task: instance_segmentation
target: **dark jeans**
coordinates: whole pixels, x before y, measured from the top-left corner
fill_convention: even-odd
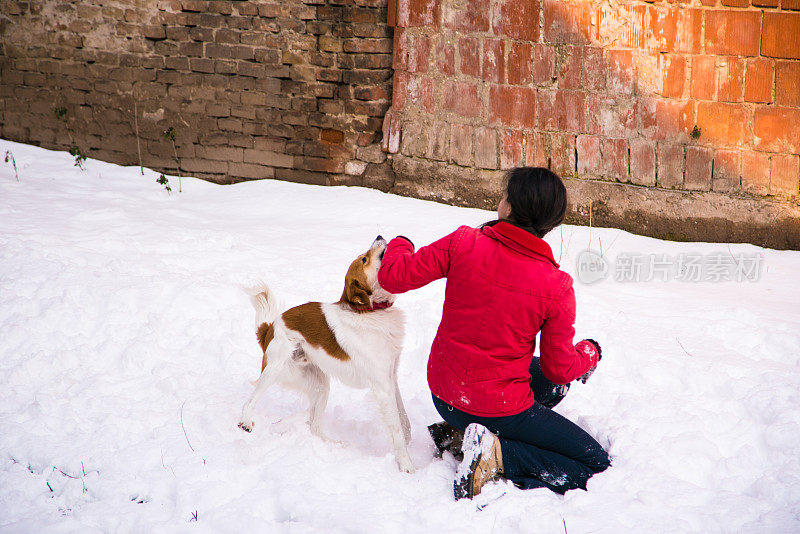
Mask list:
[[[471,423],[478,423],[486,427],[500,438],[505,477],[524,489],[547,487],[560,495],[573,488],[586,489],[586,482],[594,474],[604,471],[611,464],[608,455],[601,445],[578,426],[539,402],[539,398],[552,406],[558,403],[566,392],[543,376],[540,368],[538,358],[534,358],[531,368],[531,384],[536,401],[532,407],[516,415],[500,417],[480,417],[458,410],[434,396],[433,401],[438,412],[448,424],[462,430]]]

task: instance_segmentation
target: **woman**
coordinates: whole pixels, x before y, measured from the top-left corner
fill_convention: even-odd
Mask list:
[[[587,479],[610,466],[609,457],[600,445],[581,428],[548,408],[558,402],[567,390],[556,385],[588,378],[602,356],[598,343],[586,339],[574,345],[575,298],[570,275],[560,271],[543,236],[563,222],[566,210],[566,189],[558,176],[544,168],[517,168],[508,173],[505,195],[498,207],[498,220],[477,229],[465,226],[416,252],[410,240],[400,235],[388,244],[379,274],[379,284],[390,293],[404,293],[446,276],[447,280],[442,319],[428,360],[428,381],[436,409],[448,424],[464,432],[462,451],[465,456],[457,471],[454,487],[455,499],[477,495],[485,483],[502,476],[523,488],[545,487],[561,494],[572,488],[586,488]],[[533,358],[537,334],[540,334],[540,359]]]

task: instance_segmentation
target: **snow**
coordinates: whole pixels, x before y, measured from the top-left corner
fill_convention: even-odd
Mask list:
[[[412,425],[411,455],[418,471],[412,475],[400,473],[374,403],[365,392],[334,384],[322,428],[337,444],[314,438],[305,424],[305,399],[278,388],[268,390],[257,408],[255,432],[246,435],[235,424],[259,371],[260,357],[253,330],[253,311],[240,286],[262,277],[287,304],[338,300],[347,265],[379,235],[406,235],[422,246],[465,224],[476,225],[492,218],[491,212],[453,207],[351,187],[325,188],[266,180],[223,187],[187,177],[168,195],[153,172],[88,160],[82,172],[69,155],[0,140],[0,155],[12,151],[20,174],[17,182],[11,165],[0,162],[0,531],[5,532],[411,532],[788,532],[800,530],[800,283],[800,252],[767,250],[750,245],[666,242],[611,229],[564,226],[547,237],[564,269],[575,277],[578,255],[589,248],[611,265],[607,279],[591,284],[575,283],[578,305],[577,336],[598,339],[605,358],[587,384],[574,384],[558,411],[582,426],[610,450],[614,466],[590,480],[588,489],[559,496],[545,490],[522,491],[505,482],[489,486],[475,501],[452,500],[453,458],[436,459],[425,426],[438,419],[425,384],[425,362],[442,308],[443,281],[399,297],[396,305],[406,311],[407,335],[400,365],[400,386]],[[762,261],[757,280],[728,281],[616,280],[631,255],[677,262],[691,255],[709,263],[744,256]]]

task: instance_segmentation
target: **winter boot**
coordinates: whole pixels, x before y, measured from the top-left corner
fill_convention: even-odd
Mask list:
[[[445,451],[450,451],[456,459],[460,461],[463,456],[461,450],[461,448],[464,432],[454,427],[443,421],[441,422],[432,424],[428,426],[428,430],[438,451],[437,457],[441,457]]]
[[[457,501],[465,497],[472,498],[480,493],[484,484],[488,482],[499,478],[504,474],[501,445],[499,439],[485,427],[476,423],[472,423],[465,430],[462,447],[464,457],[457,469],[454,484],[454,496]]]

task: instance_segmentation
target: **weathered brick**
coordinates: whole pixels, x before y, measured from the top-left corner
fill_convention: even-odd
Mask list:
[[[575,137],[573,134],[553,133],[550,136],[550,169],[560,176],[574,176],[576,172],[575,143]]]
[[[444,84],[442,91],[443,98],[442,105],[443,109],[452,111],[463,117],[476,117],[480,115],[483,106],[478,96],[477,86],[475,84],[455,81],[449,81]]]
[[[560,44],[568,43],[573,44],[588,44],[592,37],[592,25],[597,23],[595,16],[597,11],[590,2],[580,1],[563,2],[558,0],[544,0],[544,30],[546,42]],[[530,39],[535,41],[539,39]]]
[[[712,150],[708,148],[695,146],[687,146],[685,150],[685,173],[684,188],[691,190],[698,190],[707,191],[711,189],[711,179],[713,163]]]
[[[602,171],[605,177],[621,181],[628,181],[628,147],[626,139],[616,139],[604,138],[602,141]]]
[[[641,99],[639,107],[642,127],[640,132],[648,138],[656,140],[664,140],[672,142],[682,142],[688,139],[694,124],[694,108],[691,101],[679,101],[668,99],[654,99]]]
[[[674,145],[659,143],[657,150],[657,186],[666,188],[680,189],[683,185],[684,157],[684,148],[680,145]]]
[[[533,79],[535,84],[547,84],[555,79],[555,50],[552,46],[548,46],[541,44],[533,44]]]
[[[528,128],[534,127],[536,115],[536,91],[531,88],[494,85],[490,87],[489,104],[489,122],[493,125],[498,123],[508,126]]]
[[[604,91],[606,83],[606,68],[604,54],[602,48],[590,47],[584,47],[583,52],[582,79],[583,88],[588,91]]]
[[[800,150],[800,109],[787,107],[758,106],[755,111],[753,126],[754,142],[756,149],[777,152],[799,154]]]
[[[545,130],[557,130],[578,132],[584,130],[585,118],[585,93],[577,91],[551,91],[539,90],[538,95],[538,128]]]
[[[442,25],[446,28],[466,33],[469,32],[485,32],[489,30],[489,17],[490,13],[486,6],[484,0],[466,0],[466,2],[460,5],[445,3],[442,4]]]
[[[504,170],[523,166],[524,138],[523,132],[519,130],[504,130],[502,133],[500,159],[500,168]]]
[[[741,171],[741,152],[737,150],[716,150],[714,154],[713,161],[712,190],[723,192],[733,192],[739,190]]]
[[[397,26],[402,27],[408,27],[429,26],[435,24],[436,20],[437,4],[434,0],[405,0],[397,2]]]
[[[582,66],[582,47],[568,46],[558,47],[556,55],[558,84],[560,89],[582,89],[580,82],[580,78]]]
[[[761,22],[761,12],[755,11],[711,10],[705,12],[705,49],[707,53],[725,55],[755,56],[759,54],[759,42]]]
[[[239,148],[224,146],[216,146],[210,147],[202,146],[198,146],[196,150],[196,156],[200,158],[219,161],[243,162],[243,149]]]
[[[747,60],[744,100],[748,102],[767,103],[772,102],[772,92],[774,63],[772,60],[761,58]],[[800,85],[798,85],[798,90],[800,93]]]
[[[764,12],[761,34],[761,54],[765,56],[783,58],[800,59],[800,13],[778,12]]]
[[[662,95],[666,97],[679,98],[683,97],[684,85],[684,80],[686,80],[686,60],[684,56],[669,54],[663,56],[662,65],[664,76],[662,88]]]
[[[412,104],[418,106],[428,113],[433,113],[435,106],[434,87],[434,83],[432,79],[426,76],[417,76],[411,78],[408,84],[408,95],[407,100]]]
[[[716,77],[715,73],[716,61],[714,56],[702,56],[698,55],[693,57],[692,61],[691,84],[691,94],[692,98],[706,100],[710,100],[714,98]]]
[[[530,83],[532,74],[531,65],[532,46],[528,43],[522,43],[510,42],[508,55],[507,78],[509,84],[514,85],[526,85]]]
[[[460,55],[459,69],[462,74],[476,78],[481,76],[480,47],[480,43],[477,39],[471,38],[463,38],[459,40],[459,57]]]
[[[776,75],[775,88],[775,104],[796,107],[800,107],[800,62],[796,61],[777,61],[775,71]]]
[[[761,195],[765,195],[769,193],[770,179],[770,159],[769,154],[762,152],[742,151],[742,163],[741,186],[743,191],[750,193]]]
[[[252,163],[277,167],[282,167],[291,168],[294,163],[294,158],[290,155],[269,151],[254,149],[243,149],[243,163]]]
[[[600,174],[602,166],[600,143],[600,138],[596,136],[580,135],[576,137],[577,165],[577,171],[579,176],[596,176]]]
[[[703,17],[701,9],[693,9],[668,5],[648,6],[649,30],[647,37],[648,47],[664,52],[695,53],[700,52],[702,44],[701,40]]]
[[[401,141],[401,153],[408,156],[424,157],[426,155],[429,141],[428,137],[429,131],[425,124],[414,122],[407,122],[403,124],[403,131]]]
[[[447,161],[449,154],[450,128],[448,123],[441,121],[434,121],[429,138],[429,145],[427,153],[427,158],[440,161]]]
[[[642,4],[622,3],[603,4],[598,14],[598,38],[599,42],[610,46],[625,47],[641,49],[644,45],[645,23],[645,16],[648,8]]]
[[[629,94],[633,93],[634,83],[634,75],[633,54],[631,50],[623,50],[607,49],[606,54],[608,65],[607,85],[610,90],[616,93]]]
[[[633,184],[651,186],[655,185],[656,158],[655,157],[655,143],[648,140],[634,139],[629,142],[630,158],[630,180]]]
[[[455,163],[464,166],[470,166],[472,163],[472,147],[473,129],[470,125],[460,124],[452,124],[450,131],[451,135],[450,140],[450,160]]]
[[[345,53],[369,53],[376,54],[380,53],[389,54],[393,52],[393,44],[392,39],[380,38],[373,39],[363,38],[358,38],[354,39],[346,39],[342,41],[342,48]],[[429,40],[428,42],[428,49],[429,47]]]
[[[749,137],[748,130],[748,120],[749,110],[741,105],[710,102],[700,102],[697,107],[697,125],[700,129],[702,142],[711,143],[719,147],[736,147],[745,146],[746,141]]]
[[[493,31],[496,36],[535,42],[539,40],[539,0],[501,0],[494,5]]]
[[[777,195],[797,196],[799,192],[800,180],[800,160],[798,156],[794,154],[790,155],[775,154],[771,156],[770,167],[770,193]]]
[[[638,137],[638,113],[637,100],[623,96],[598,94],[589,96],[587,108],[591,111],[588,114],[587,132],[594,134],[600,134],[605,136],[633,138]]]
[[[724,57],[719,59],[717,64],[718,84],[718,89],[717,100],[725,102],[741,102],[743,99],[744,77],[744,61],[740,59],[732,57]]]
[[[475,165],[480,168],[493,169],[498,169],[498,155],[496,135],[494,128],[486,127],[479,127],[475,129],[475,139],[474,143],[475,149]]]
[[[493,39],[486,39],[483,44],[484,48],[483,57],[483,66],[482,68],[484,81],[495,83],[504,83],[505,65],[504,41]]]
[[[435,60],[437,70],[446,76],[451,76],[455,74],[455,49],[454,45],[444,39],[440,39],[435,48]]]
[[[536,132],[526,132],[524,138],[525,145],[524,150],[525,165],[529,166],[549,168],[549,143],[547,134]]]

